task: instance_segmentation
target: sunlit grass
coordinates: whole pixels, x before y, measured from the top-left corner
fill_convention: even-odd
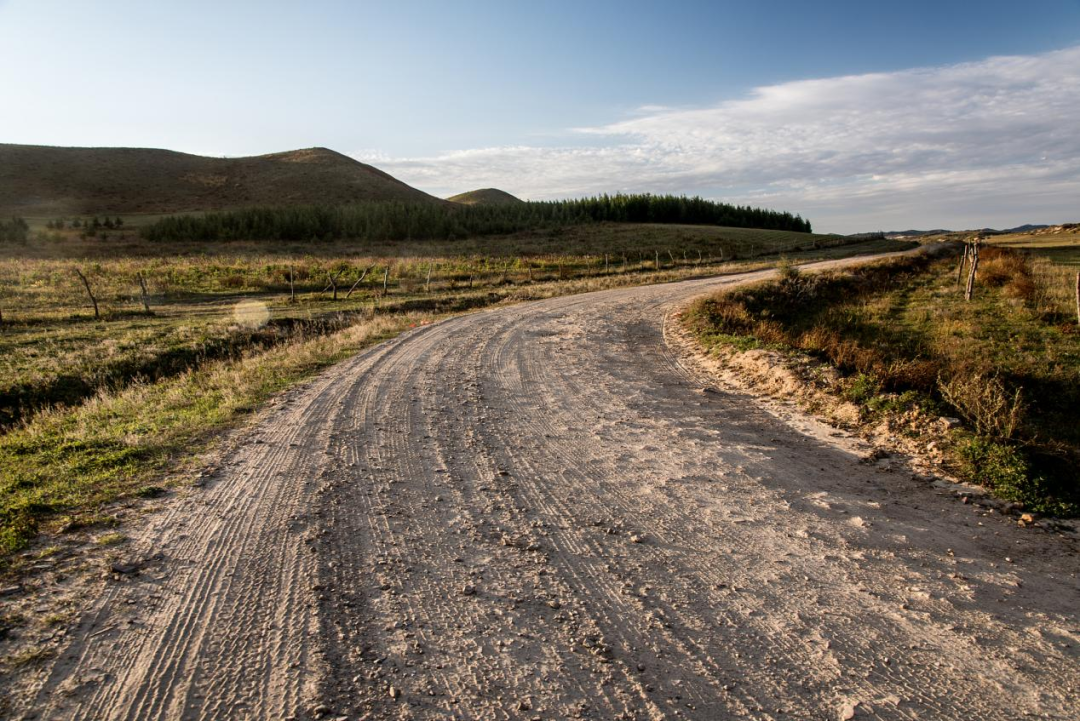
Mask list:
[[[221,431],[238,426],[270,397],[338,361],[420,323],[481,307],[615,287],[754,269],[776,261],[776,254],[731,263],[714,256],[672,252],[657,265],[657,252],[650,258],[603,259],[603,255],[570,255],[522,260],[500,255],[461,258],[432,255],[391,259],[359,254],[299,257],[264,247],[248,256],[231,247],[228,255],[59,259],[4,259],[0,268],[19,282],[6,286],[20,301],[21,311],[0,335],[0,354],[9,376],[45,389],[59,377],[78,377],[93,383],[91,392],[66,406],[31,408],[20,423],[0,436],[0,559],[9,559],[39,532],[101,524],[111,519],[106,505],[121,498],[154,497],[166,491],[164,477],[174,477],[210,447]],[[98,283],[102,296],[119,309],[127,286],[115,279],[142,273],[152,278],[184,278],[168,293],[154,292],[151,317],[139,312],[109,314],[98,321],[88,317],[78,288],[67,275],[76,262]],[[348,300],[333,301],[316,280],[327,267],[362,268],[391,262],[401,275],[389,277],[385,295],[379,273]],[[231,310],[241,298],[265,303],[276,332],[240,326]],[[295,304],[281,286],[254,288],[257,279],[280,278],[281,267],[308,270]],[[807,260],[899,248],[888,241],[811,250],[795,256]],[[221,280],[236,275],[249,279],[237,285]],[[166,361],[177,357],[190,363],[166,366]],[[158,372],[130,373],[138,365]],[[774,250],[763,242],[757,252]],[[434,268],[428,285],[427,267]],[[128,296],[129,309],[138,302]]]

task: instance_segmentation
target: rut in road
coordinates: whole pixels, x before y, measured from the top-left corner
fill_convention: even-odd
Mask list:
[[[878,718],[1074,718],[1080,715],[1080,635],[1076,547],[1069,541],[991,520],[909,478],[861,463],[855,443],[807,433],[745,394],[706,388],[711,382],[683,365],[663,340],[664,317],[677,305],[710,289],[765,277],[757,273],[553,299],[459,317],[403,336],[352,359],[292,394],[224,462],[210,486],[155,517],[137,542],[149,561],[141,573],[112,583],[86,614],[31,705],[45,718],[311,718],[316,711],[352,718],[824,719],[865,713]]]

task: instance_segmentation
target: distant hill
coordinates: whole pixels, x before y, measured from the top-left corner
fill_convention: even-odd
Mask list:
[[[934,229],[932,230],[916,230],[894,231],[886,231],[883,236],[889,239],[919,237],[922,236],[947,234],[954,231],[943,229]]]
[[[1050,228],[1052,226],[1041,224],[1027,224],[1000,231],[1003,233],[1023,233]]]
[[[988,235],[1022,233],[1047,228],[1047,225],[1025,224],[1018,227],[1001,230],[990,228],[984,228],[961,230],[956,231],[943,229],[924,230],[884,231],[884,237],[890,239],[919,237],[923,236],[944,235],[958,233],[979,234]]]
[[[504,191],[493,188],[488,188],[470,191],[453,196],[447,199],[452,202],[469,205],[506,205],[523,203],[524,201]]]
[[[242,207],[348,203],[358,201],[444,202],[404,183],[382,171],[329,149],[315,148],[242,158],[212,158],[165,150],[130,148],[70,148],[0,144],[0,217],[19,215],[30,217],[103,214],[150,213],[233,209]]]

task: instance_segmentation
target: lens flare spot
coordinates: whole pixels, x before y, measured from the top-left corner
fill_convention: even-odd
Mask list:
[[[243,326],[251,328],[258,328],[266,325],[270,318],[270,311],[268,307],[265,303],[255,300],[244,300],[239,302],[234,306],[233,313],[235,322]]]

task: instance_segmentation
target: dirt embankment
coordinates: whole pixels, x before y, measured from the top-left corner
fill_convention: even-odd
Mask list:
[[[1080,540],[1076,523],[1069,519],[1048,518],[1026,511],[1022,504],[994,498],[987,488],[962,481],[951,474],[946,451],[949,431],[961,424],[960,418],[929,415],[916,408],[901,412],[886,412],[869,416],[856,404],[845,398],[848,386],[834,367],[803,354],[761,349],[741,351],[732,347],[715,349],[707,355],[679,324],[680,312],[675,311],[666,338],[693,364],[728,388],[752,394],[763,402],[790,406],[866,443],[870,451],[863,461],[887,472],[909,473],[914,481],[927,483],[989,513],[1001,513],[1014,519],[1018,526],[1040,528]]]

